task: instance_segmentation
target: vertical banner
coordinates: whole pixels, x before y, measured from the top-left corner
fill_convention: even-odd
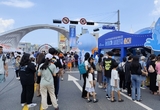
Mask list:
[[[76,26],[72,25],[70,25],[69,28],[69,35],[70,43],[70,47],[75,47],[76,45]]]

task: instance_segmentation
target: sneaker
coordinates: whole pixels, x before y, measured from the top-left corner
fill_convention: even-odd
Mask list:
[[[28,108],[34,107],[38,104],[34,103],[29,104],[28,105],[27,104]]]
[[[110,96],[109,98],[108,94],[106,94],[106,98],[109,100],[110,100]]]
[[[102,88],[102,86],[100,85],[97,87]]]
[[[24,106],[25,106],[26,103],[21,103],[22,108]]]
[[[94,103],[98,102],[98,99],[94,99],[96,100],[93,100],[93,104]]]
[[[59,107],[58,107],[56,108],[55,109],[55,110],[59,110]]]
[[[18,80],[21,78],[19,77],[15,78]]]

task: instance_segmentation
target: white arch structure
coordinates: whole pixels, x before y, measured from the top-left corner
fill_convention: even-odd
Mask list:
[[[0,45],[9,47],[13,48],[17,48],[18,45],[20,41],[24,36],[30,32],[35,31],[33,30],[44,29],[49,29],[54,30],[62,34],[68,39],[69,39],[69,31],[64,28],[59,27],[57,26],[46,24],[36,24],[38,25],[33,25],[20,28],[16,29],[0,34]]]

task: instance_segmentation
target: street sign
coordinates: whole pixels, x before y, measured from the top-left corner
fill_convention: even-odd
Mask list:
[[[105,29],[116,30],[115,27],[116,26],[104,25],[103,24],[102,29]]]
[[[68,24],[69,22],[69,18],[68,17],[64,17],[62,20],[62,21],[64,24]]]
[[[81,24],[84,25],[87,23],[86,19],[85,18],[81,18],[80,21]]]

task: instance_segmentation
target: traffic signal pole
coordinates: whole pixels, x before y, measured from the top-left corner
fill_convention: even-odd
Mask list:
[[[118,15],[118,19],[117,23],[118,31],[120,31],[120,11],[119,10],[117,11]]]

